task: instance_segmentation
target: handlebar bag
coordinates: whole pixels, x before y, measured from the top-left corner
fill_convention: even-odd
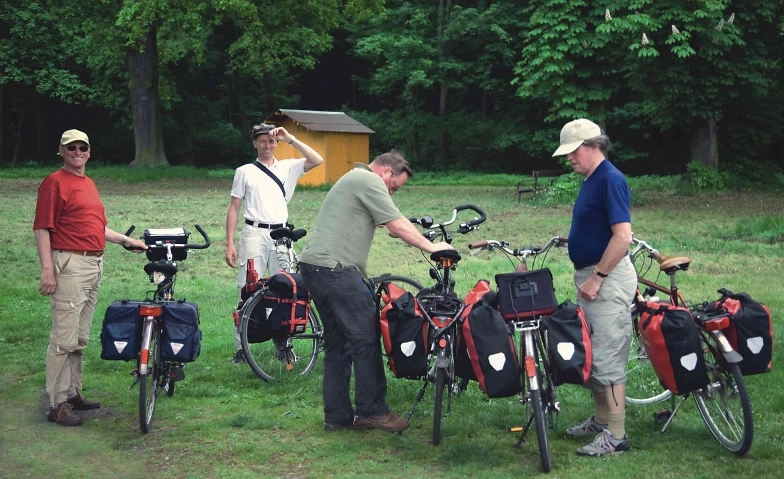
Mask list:
[[[381,285],[381,299],[384,303],[380,316],[380,326],[383,344],[389,368],[397,378],[419,379],[425,375],[427,370],[427,352],[426,348],[428,325],[422,313],[421,306],[413,295],[392,283],[385,283]]]
[[[703,354],[703,347],[698,327],[694,322],[691,312],[686,308],[666,303],[646,301],[642,306],[637,326],[647,355],[661,384],[675,394],[683,394],[703,388],[709,380]]]
[[[477,378],[473,370],[466,346],[466,342],[461,332],[461,328],[459,328],[456,342],[455,357],[455,373],[458,377],[465,378],[469,380],[476,380]],[[478,281],[474,288],[467,294],[464,300],[465,308],[461,314],[460,322],[464,322],[474,305],[488,294],[492,295],[497,303],[497,293],[490,291],[490,285],[489,281],[483,279]]]
[[[461,333],[464,340],[473,371],[482,390],[489,398],[510,397],[520,393],[522,389],[520,368],[510,328],[497,309],[481,298],[473,307],[461,326]]]
[[[551,271],[547,268],[526,272],[497,274],[495,278],[498,290],[500,310],[504,320],[529,319],[539,316],[544,316],[552,314],[558,306],[553,285],[553,277]]]
[[[132,360],[136,359],[140,350],[141,342],[142,324],[139,309],[140,301],[131,301],[126,299],[114,301],[106,310],[100,335],[100,339],[102,348],[100,358],[106,360]]]
[[[721,289],[722,298],[711,305],[712,310],[726,309],[730,314],[730,326],[723,331],[733,349],[739,353],[743,359],[739,364],[741,372],[744,376],[769,372],[772,364],[773,346],[773,332],[771,312],[764,304],[754,300],[746,293],[734,293],[725,289]]]
[[[563,384],[585,384],[590,376],[592,365],[592,351],[590,329],[581,308],[568,300],[557,307],[559,308],[546,320],[547,328],[548,354],[553,375],[553,381],[556,386]]]
[[[158,243],[187,244],[190,233],[182,228],[158,228],[154,229],[146,229],[143,234],[142,238],[147,246],[154,245]],[[146,250],[146,256],[149,261],[157,261],[167,259],[166,254],[166,250],[161,248],[155,248]],[[174,261],[186,260],[188,251],[186,248],[171,248]]]
[[[280,332],[291,334],[303,333],[307,328],[311,296],[304,283],[300,274],[280,271],[267,280],[267,290],[265,294],[265,299],[267,326],[273,333]]]
[[[161,359],[165,361],[191,362],[196,360],[200,353],[200,345],[203,333],[199,330],[200,319],[197,304],[192,302],[177,301],[163,303],[162,319],[163,323],[161,343]]]

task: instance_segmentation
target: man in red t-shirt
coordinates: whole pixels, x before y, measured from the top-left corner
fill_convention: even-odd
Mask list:
[[[77,130],[68,130],[63,134],[58,154],[64,158],[63,168],[48,176],[39,187],[33,229],[42,270],[39,289],[40,295],[51,296],[50,303],[52,326],[46,361],[46,384],[51,406],[47,419],[61,426],[80,426],[83,420],[72,411],[100,408],[99,402],[86,400],[79,392],[82,388],[82,354],[87,344],[103,270],[102,254],[107,240],[138,252],[147,248],[143,241],[130,238],[108,228],[104,208],[94,182],[85,175],[85,165],[90,156],[90,144],[86,134]]]

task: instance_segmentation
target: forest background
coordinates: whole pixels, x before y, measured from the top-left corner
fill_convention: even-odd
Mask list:
[[[0,164],[8,166],[57,164],[55,145],[64,129],[77,128],[88,132],[95,149],[90,161],[106,165],[236,167],[254,155],[248,138],[249,128],[280,108],[343,111],[377,132],[371,136],[371,155],[397,147],[417,168],[430,171],[463,170],[528,174],[533,169],[555,167],[551,156],[564,122],[585,116],[601,124],[614,140],[610,156],[628,174],[699,173],[716,187],[738,179],[759,183],[782,183],[784,135],[783,0],[661,0],[655,1],[513,0],[135,0],[6,0],[0,4]]]

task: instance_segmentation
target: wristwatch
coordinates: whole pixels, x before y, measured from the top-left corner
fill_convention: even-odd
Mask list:
[[[605,278],[609,275],[604,273],[603,273],[597,268],[599,267],[595,267],[593,271],[593,273],[597,275],[602,278]]]

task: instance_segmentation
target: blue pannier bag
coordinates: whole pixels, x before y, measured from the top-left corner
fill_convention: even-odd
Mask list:
[[[104,318],[100,335],[100,339],[102,348],[100,358],[106,360],[133,360],[137,358],[141,344],[141,319],[139,312],[140,301],[131,301],[126,299],[114,301],[107,309]]]
[[[202,334],[199,328],[199,318],[198,307],[195,303],[182,301],[164,303],[162,315],[163,323],[163,332],[161,340],[161,359],[165,361],[192,362],[199,356]]]

